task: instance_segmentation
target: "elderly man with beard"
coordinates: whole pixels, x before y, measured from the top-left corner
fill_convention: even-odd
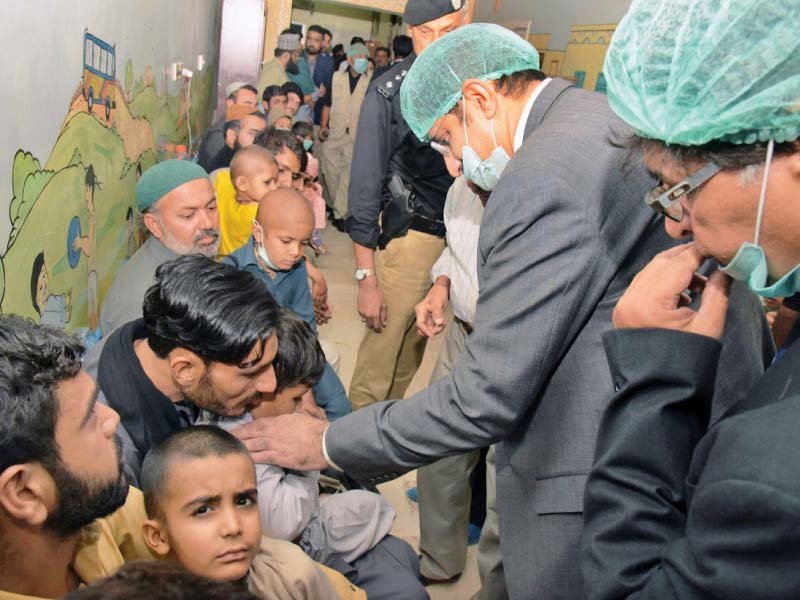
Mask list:
[[[114,410],[97,402],[97,386],[81,367],[82,344],[62,330],[36,324],[16,316],[4,316],[0,318],[0,599],[59,598],[80,586],[110,575],[127,560],[152,558],[138,531],[133,532],[130,525],[144,519],[141,492],[129,488],[121,468],[119,442],[114,435],[120,418]]]
[[[264,284],[250,273],[196,254],[181,257],[160,266],[156,271],[155,284],[146,292],[142,310],[143,317],[123,325],[93,348],[84,361],[84,368],[96,380],[100,390],[99,401],[118,411],[121,421],[117,432],[122,441],[124,466],[128,481],[137,486],[143,459],[152,446],[177,430],[193,424],[201,408],[223,417],[238,416],[254,408],[275,392],[276,384],[272,363],[276,355],[278,341],[275,334],[278,306]]]
[[[215,193],[204,169],[189,161],[167,160],[148,169],[141,178],[136,187],[137,205],[145,225],[151,235],[118,273],[107,294],[102,307],[100,325],[104,337],[117,327],[141,316],[143,298],[147,289],[152,285],[156,270],[161,264],[185,254],[200,254],[210,257],[216,257],[219,245],[219,218]]]

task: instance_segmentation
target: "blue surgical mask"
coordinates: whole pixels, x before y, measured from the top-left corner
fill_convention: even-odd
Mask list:
[[[368,66],[368,60],[365,58],[356,58],[353,64],[353,68],[357,73],[362,74],[366,73]]]
[[[258,227],[261,231],[262,242],[260,243],[256,240],[254,235],[254,243],[256,250],[257,255],[268,267],[274,271],[280,271],[281,269],[272,263],[266,251],[265,247],[263,243],[264,235],[263,229],[257,221],[253,221],[253,224]]]
[[[768,271],[766,257],[763,249],[759,244],[759,239],[766,195],[767,182],[773,154],[774,141],[770,140],[768,147],[759,201],[754,242],[743,242],[733,259],[720,270],[735,279],[746,282],[749,289],[761,296],[773,298],[794,296],[800,289],[800,264],[797,265],[772,285],[767,287]]]
[[[303,140],[303,147],[307,152],[310,151],[313,145],[313,140],[311,139],[307,139],[307,138]]]
[[[505,168],[510,161],[510,157],[503,147],[497,145],[492,118],[491,123],[491,132],[495,148],[487,159],[481,160],[477,153],[469,145],[466,124],[466,114],[465,112],[464,125],[465,144],[462,148],[462,168],[464,177],[485,191],[490,191],[495,188]]]

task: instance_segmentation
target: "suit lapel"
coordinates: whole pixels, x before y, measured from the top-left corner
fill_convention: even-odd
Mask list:
[[[572,83],[560,78],[555,78],[548,83],[534,102],[525,127],[524,140],[540,125],[549,109],[566,90],[573,87]]]

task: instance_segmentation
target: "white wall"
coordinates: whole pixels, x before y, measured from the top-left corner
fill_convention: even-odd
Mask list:
[[[551,33],[550,48],[562,50],[566,48],[570,27],[574,25],[618,23],[629,7],[631,0],[501,0],[501,11],[494,12],[495,0],[477,0],[473,21],[499,23],[532,18],[530,33]]]

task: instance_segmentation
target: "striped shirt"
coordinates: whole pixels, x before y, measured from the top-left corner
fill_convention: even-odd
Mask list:
[[[470,324],[474,318],[478,297],[477,257],[480,226],[484,208],[478,196],[470,190],[464,177],[460,175],[454,182],[448,192],[444,209],[444,218],[447,246],[431,270],[431,276],[434,283],[439,276],[447,276],[450,280],[450,303],[455,316]]]

